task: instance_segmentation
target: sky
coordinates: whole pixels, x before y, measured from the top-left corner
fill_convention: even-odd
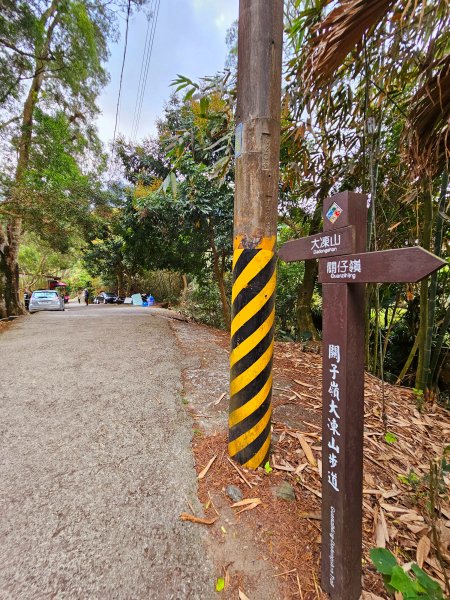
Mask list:
[[[226,33],[229,27],[238,16],[238,0],[160,0],[160,5],[141,116],[137,136],[138,140],[155,133],[155,120],[163,114],[164,103],[174,89],[169,86],[179,73],[194,80],[207,75],[211,75],[223,69],[228,52],[225,41]],[[130,16],[127,53],[123,77],[117,134],[123,134],[127,139],[131,137],[148,21],[145,13],[142,11]],[[97,122],[100,137],[105,144],[109,144],[113,137],[124,45],[125,20],[121,18],[121,40],[110,47],[111,54],[107,67],[110,74],[110,82],[99,98],[100,115]],[[147,9],[153,5],[153,1],[149,1]]]

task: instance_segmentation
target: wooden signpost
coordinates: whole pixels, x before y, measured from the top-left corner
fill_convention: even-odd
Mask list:
[[[323,285],[323,370],[322,397],[323,401],[322,440],[322,587],[333,600],[359,600],[361,592],[362,540],[363,438],[364,402],[364,326],[365,282],[413,282],[421,279],[445,265],[445,261],[419,247],[397,249],[378,252],[366,252],[367,195],[343,192],[325,200],[323,210],[324,230],[322,234],[288,242],[279,250],[279,258],[289,262],[319,257],[319,280]]]

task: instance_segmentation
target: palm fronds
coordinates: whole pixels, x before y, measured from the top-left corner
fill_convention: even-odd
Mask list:
[[[364,33],[377,24],[385,15],[393,5],[396,0],[342,0],[316,27],[311,40],[311,50],[308,61],[305,67],[307,79],[311,90],[317,89],[328,82],[338,68],[344,61],[348,53],[362,40]]]
[[[417,175],[424,175],[433,176],[441,171],[450,158],[450,53],[442,59],[438,61],[427,70],[428,78],[418,90],[412,99],[406,131],[407,144],[406,157],[414,167]]]

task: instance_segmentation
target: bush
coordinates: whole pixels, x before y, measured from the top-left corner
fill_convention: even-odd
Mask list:
[[[285,263],[279,260],[278,265],[276,295],[276,336],[281,339],[297,339],[298,329],[296,315],[296,307],[298,288],[302,280],[304,273],[304,262]]]
[[[175,305],[180,299],[183,288],[183,279],[181,274],[176,272],[165,270],[156,270],[154,271],[148,271],[139,277],[139,281],[141,289],[145,293],[150,292],[154,297],[157,302],[168,302]]]
[[[217,285],[211,276],[206,276],[200,280],[196,278],[190,282],[187,288],[183,293],[178,308],[181,313],[197,322],[223,329],[225,329],[225,324],[223,316],[222,305]],[[228,298],[231,298],[231,286],[232,280],[231,273],[225,274],[225,283]]]

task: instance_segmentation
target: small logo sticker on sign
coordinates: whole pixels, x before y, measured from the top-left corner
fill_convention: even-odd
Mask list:
[[[331,223],[335,223],[335,221],[339,218],[343,211],[343,210],[338,204],[334,202],[329,209],[326,214],[326,216]]]

